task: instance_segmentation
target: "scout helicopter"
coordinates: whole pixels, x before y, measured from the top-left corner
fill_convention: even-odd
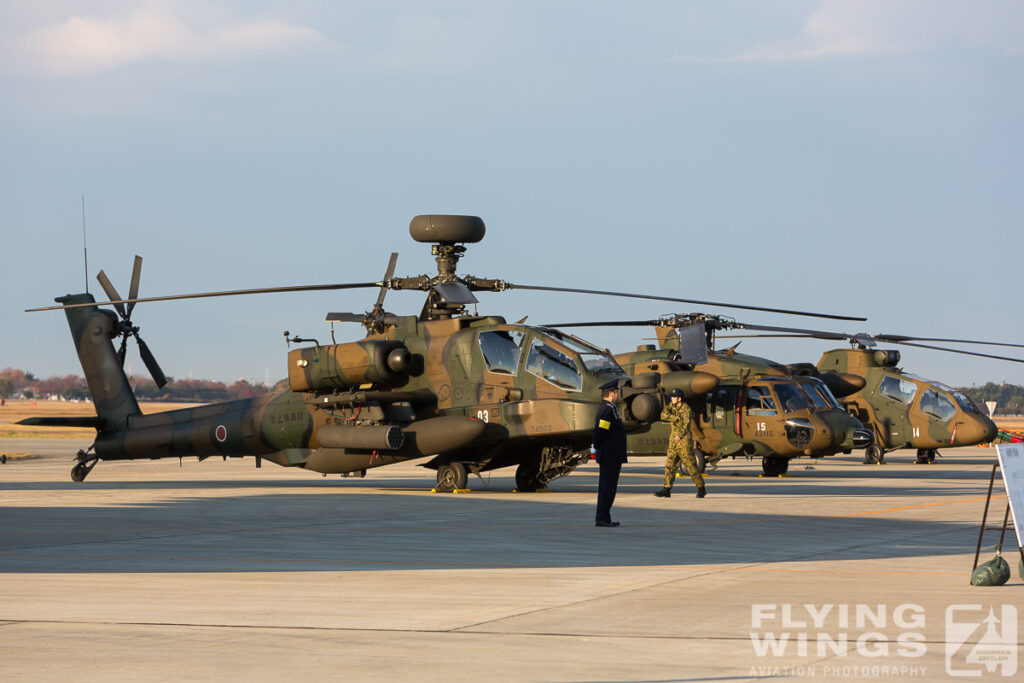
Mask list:
[[[782,334],[754,334],[745,336],[811,338],[849,341],[852,348],[826,351],[817,364],[803,363],[786,366],[793,372],[819,376],[826,381],[837,374],[845,378],[854,377],[859,385],[854,391],[838,393],[845,408],[874,433],[874,441],[866,447],[864,459],[865,464],[883,464],[886,452],[902,448],[916,449],[916,464],[929,464],[935,461],[940,447],[971,446],[992,441],[998,432],[995,424],[964,394],[940,382],[925,379],[905,372],[899,366],[901,356],[898,350],[873,348],[879,343],[895,344],[1024,363],[1022,359],[925,344],[920,342],[957,343],[1024,348],[1022,344],[884,334],[848,334],[813,330],[776,328]]]
[[[90,294],[66,295],[55,300],[61,305],[29,310],[64,310],[97,412],[93,418],[28,418],[24,424],[96,428],[98,434],[91,448],[78,452],[71,479],[82,482],[98,461],[191,456],[255,457],[258,468],[263,460],[322,473],[363,476],[369,468],[434,455],[424,466],[436,470],[437,490],[449,491],[466,487],[468,475],[514,465],[517,488],[531,491],[567,473],[586,460],[602,385],[613,380],[620,385],[620,408],[628,430],[658,419],[666,391],[678,388],[689,398],[707,393],[719,380],[711,374],[681,369],[667,372],[637,386],[608,352],[558,330],[507,322],[501,317],[470,315],[465,306],[478,302],[472,292],[529,289],[689,302],[693,300],[617,292],[514,284],[500,280],[455,275],[466,244],[480,242],[486,230],[480,217],[426,215],[412,219],[409,232],[415,241],[431,244],[438,270],[436,276],[394,277],[397,254],[392,254],[384,279],[378,282],[298,286],[138,298],[141,258],[136,260],[128,298],[123,300],[104,274],[99,279],[111,301],[97,304]],[[260,397],[147,415],[142,414],[122,367],[128,337],[136,337],[143,360],[160,385],[164,375],[130,319],[136,303],[164,300],[352,288],[380,288],[376,302],[367,314],[329,313],[327,322],[362,322],[368,333],[361,341],[326,345],[285,332],[288,343],[313,343],[288,352],[288,390]],[[382,308],[386,292],[411,288],[428,293],[420,316],[397,316]],[[817,316],[806,312],[737,305],[741,308]],[[120,335],[122,348],[116,352],[111,341]],[[823,313],[821,317],[851,319]],[[116,312],[99,307],[110,303]]]
[[[872,433],[843,409],[830,389],[848,393],[863,385],[859,377],[832,372],[815,377],[795,374],[786,367],[767,359],[736,353],[736,347],[715,351],[715,332],[739,326],[732,318],[698,313],[670,315],[652,320],[562,324],[555,327],[594,326],[655,326],[659,346],[643,344],[636,351],[614,355],[615,360],[633,376],[634,387],[648,372],[663,373],[687,369],[706,372],[719,378],[718,387],[692,403],[694,410],[693,433],[697,465],[702,471],[709,458],[713,463],[727,457],[761,458],[765,476],[785,475],[791,459],[799,456],[821,457],[864,447],[872,442]],[[628,453],[638,455],[663,455],[668,447],[669,427],[656,421],[627,434]],[[760,329],[784,329],[765,326],[751,326]]]

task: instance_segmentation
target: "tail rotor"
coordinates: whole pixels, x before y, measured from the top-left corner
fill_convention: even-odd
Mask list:
[[[128,337],[134,337],[138,346],[140,356],[157,387],[161,388],[167,384],[166,377],[148,346],[139,335],[139,328],[132,323],[131,317],[138,295],[141,273],[142,257],[136,255],[134,261],[128,300],[123,300],[110,280],[102,270],[97,275],[97,279],[114,306],[120,318],[118,333],[122,336],[121,343],[117,353],[118,358],[123,368],[125,360]]]

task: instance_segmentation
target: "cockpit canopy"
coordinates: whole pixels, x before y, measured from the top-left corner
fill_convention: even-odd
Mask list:
[[[608,353],[578,338],[556,330],[514,326],[505,329],[484,331],[479,334],[479,343],[488,371],[498,374],[515,375],[525,351],[525,371],[561,389],[568,391],[580,391],[583,387],[583,374],[599,375],[606,379],[629,376]]]
[[[806,409],[814,411],[843,410],[838,402],[824,383],[815,378],[802,378],[798,381],[788,380],[767,382],[763,384],[753,384],[747,389],[746,400],[746,412],[752,416],[773,416],[779,414],[779,409],[783,414]]]
[[[982,414],[979,408],[967,396],[944,383],[925,379],[905,372],[905,376],[929,387],[921,397],[921,411],[940,420],[947,420],[955,414],[957,404],[965,412],[969,414]],[[891,386],[897,381],[904,385],[912,386],[916,392],[917,387],[912,381],[900,380],[891,376],[886,376],[880,386],[880,390],[887,385]],[[909,398],[901,402],[908,403],[913,399],[914,394],[910,393]]]

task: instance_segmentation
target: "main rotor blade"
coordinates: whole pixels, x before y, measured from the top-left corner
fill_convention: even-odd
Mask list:
[[[393,278],[396,266],[398,255],[397,251],[390,254],[389,262],[386,271],[378,296],[376,303],[377,308],[381,307],[386,294],[388,290],[388,288],[386,283]]]
[[[873,338],[886,343],[908,346],[981,357],[1024,363],[1024,359],[981,353],[923,344],[909,341],[897,341],[890,339],[883,339],[880,336]],[[728,335],[719,335],[717,339],[767,338],[806,338],[811,335],[798,334],[730,334]],[[847,339],[852,337],[841,335],[839,339]]]
[[[873,336],[876,340],[884,342],[897,343],[903,343],[913,341],[972,344],[1002,346],[1020,348],[1024,348],[1024,344],[1018,344],[986,341],[938,338],[932,338],[898,335],[877,334]]]
[[[842,333],[836,333],[825,331],[762,325],[752,324],[736,323],[730,327],[737,329],[745,329],[769,332],[773,332],[797,336],[805,336],[823,339],[840,341],[848,339],[854,336]]]
[[[382,286],[380,282],[293,286],[285,287],[236,290],[142,298],[130,299],[120,299],[114,291],[110,301],[91,303],[84,303],[28,309],[24,312],[35,312],[107,305],[119,306],[126,303],[133,303],[191,299],[256,294],[313,291],[323,291],[360,288],[370,288]]]
[[[638,294],[599,290],[541,286],[536,286],[507,283],[507,288],[540,291],[548,291],[621,297],[694,304],[704,306],[724,307],[767,312],[842,320],[865,321],[864,317],[854,317],[775,308],[743,305],[652,295]]]
[[[136,334],[135,336],[141,357],[155,383],[158,388],[163,388],[167,383],[166,377],[146,343]]]
[[[650,320],[620,321],[596,321],[569,323],[562,323],[542,324],[541,327],[553,328],[574,327],[605,327],[628,326],[653,326],[658,325],[660,321],[656,319]]]
[[[129,293],[129,300],[133,300],[138,297],[139,286],[141,273],[142,260],[141,256],[136,255],[134,260],[133,269]],[[130,317],[135,305],[133,301],[127,305],[127,317]]]
[[[360,314],[345,312],[329,312],[324,320],[327,322],[343,322],[362,323],[366,318],[366,314]]]
[[[715,329],[746,329],[788,333],[784,335],[746,335],[750,336],[809,336],[825,339],[844,340],[851,336],[841,333],[835,333],[824,331],[740,323],[729,320],[723,323],[715,318],[706,318],[694,320],[684,324],[712,323],[711,327]],[[629,326],[681,326],[682,322],[677,325],[673,325],[672,319],[660,319],[620,321],[603,321],[570,323],[548,324],[543,326],[556,328],[567,327]],[[728,335],[732,336],[745,336],[743,335]]]
[[[122,319],[127,319],[128,315],[120,296],[116,289],[103,270],[100,270],[97,275],[97,279],[105,292],[109,298]],[[47,310],[55,308],[63,308],[61,307],[49,307],[49,309],[40,309]]]
[[[974,356],[1003,360],[1014,362],[1024,363],[1024,359],[987,354],[977,352],[967,351],[910,342],[892,342],[904,345],[942,351]]]
[[[810,335],[798,334],[780,334],[724,334],[716,335],[716,339],[733,339],[756,338],[792,338],[807,339]]]
[[[734,327],[738,329],[745,329],[788,333],[790,334],[764,335],[721,335],[720,338],[738,338],[744,336],[780,337],[787,336],[812,337],[821,339],[857,341],[866,344],[876,342],[895,344],[905,344],[909,345],[913,342],[932,342],[988,345],[1019,348],[1024,348],[1024,344],[945,338],[931,338],[902,335],[882,334],[872,335],[864,333],[856,334],[836,333],[824,331],[737,323]]]

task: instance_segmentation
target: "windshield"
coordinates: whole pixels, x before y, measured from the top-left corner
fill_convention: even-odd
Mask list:
[[[488,370],[493,373],[514,375],[518,365],[520,354],[520,344],[522,340],[522,334],[518,332],[512,333],[505,331],[487,331],[479,334],[479,344]]]
[[[980,410],[973,402],[970,398],[958,391],[953,391],[952,396],[965,412],[981,414]]]
[[[794,384],[774,384],[774,390],[779,399],[779,402],[785,412],[790,412],[803,409],[808,409],[807,400],[802,392]]]
[[[555,339],[560,343],[579,354],[585,368],[589,371],[597,373],[608,372],[623,376],[628,375],[609,354],[581,339],[561,332],[557,330],[545,328],[544,333]]]
[[[826,385],[822,381],[815,380],[803,385],[808,394],[815,392],[827,403],[829,408],[833,409],[844,410]]]
[[[934,388],[946,392],[952,396],[956,402],[965,412],[975,414],[983,414],[980,410],[969,397],[947,385],[941,382],[925,379],[906,373],[906,376],[915,378],[930,385]],[[922,397],[922,405],[923,407],[924,397]]]
[[[949,420],[956,412],[956,408],[951,400],[945,396],[931,389],[927,389],[923,394],[920,403],[920,407],[921,411],[930,416],[943,421]]]
[[[815,391],[813,386],[801,383],[801,387],[808,398],[816,410],[828,410],[830,406],[823,396],[822,396]]]
[[[572,391],[580,391],[582,387],[582,377],[573,360],[553,347],[545,343],[540,339],[535,339],[531,342],[526,368],[528,372],[551,383],[560,388]]]

